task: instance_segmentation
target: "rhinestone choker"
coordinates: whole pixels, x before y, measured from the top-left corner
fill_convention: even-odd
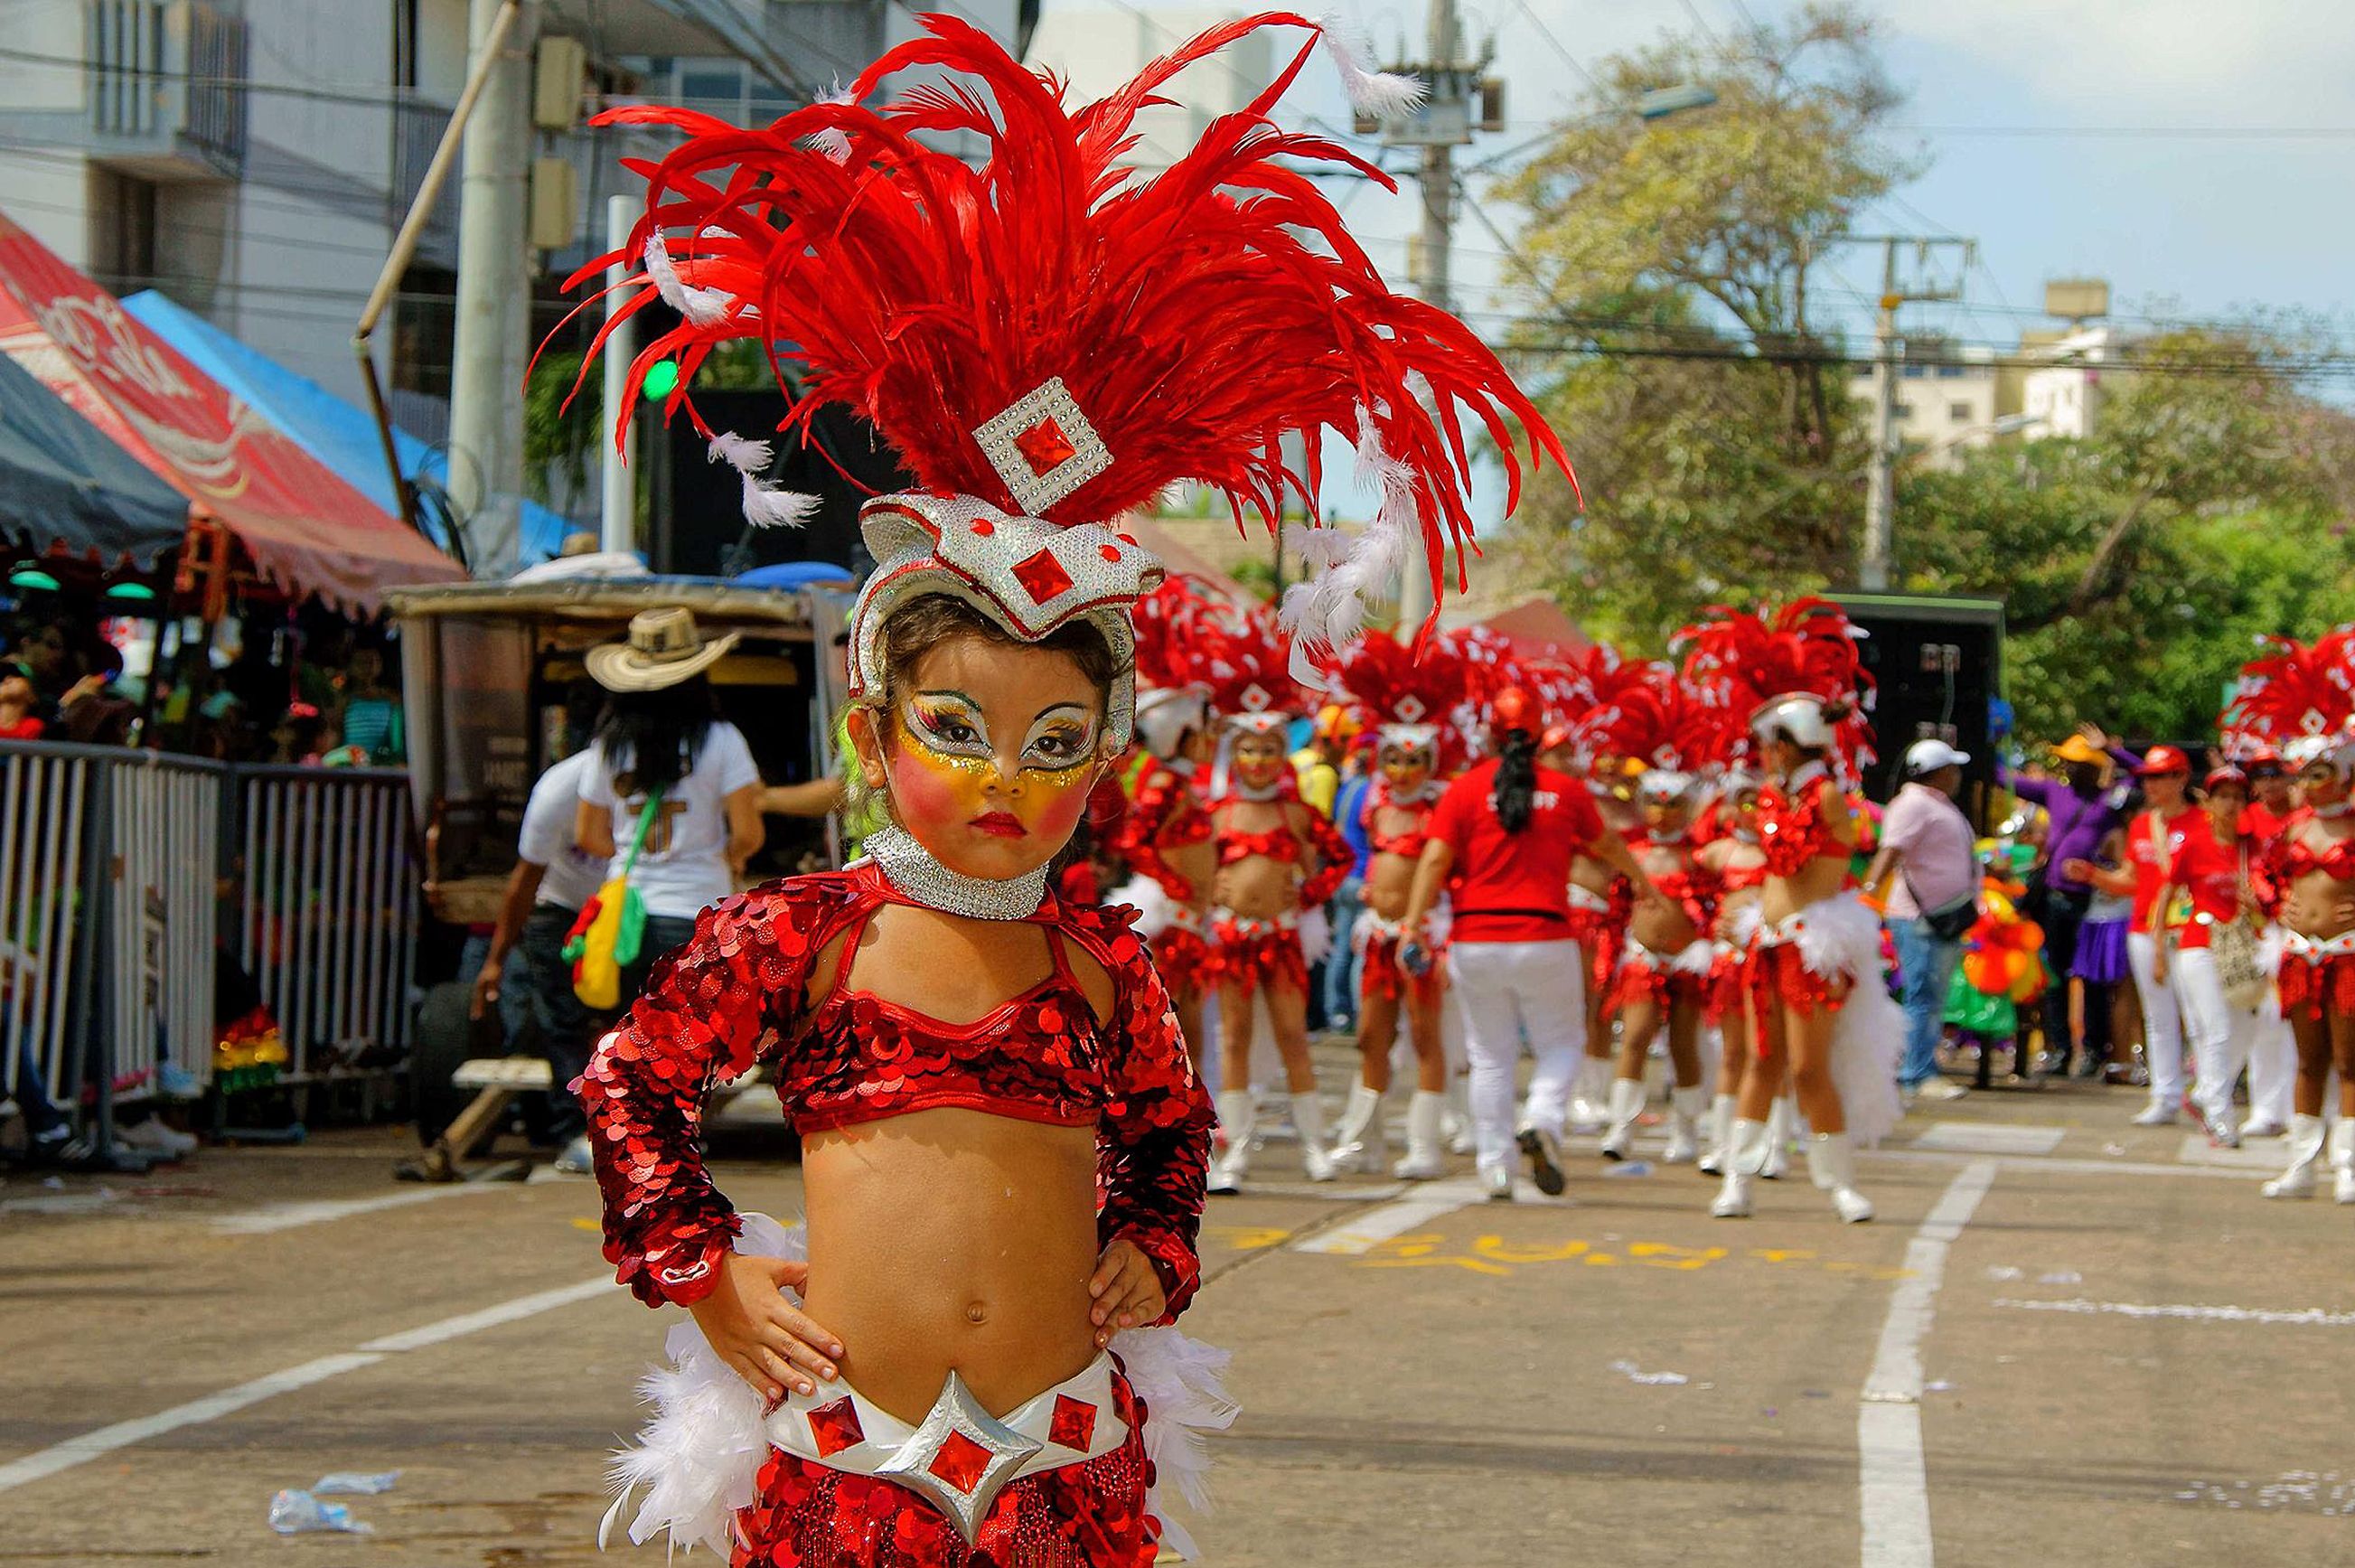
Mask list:
[[[1231,797],[1243,802],[1258,804],[1271,803],[1279,799],[1283,793],[1283,782],[1279,780],[1264,786],[1249,786],[1238,780],[1232,783],[1230,789]]]
[[[893,825],[866,837],[863,848],[895,890],[919,905],[964,918],[993,921],[1019,921],[1036,914],[1044,901],[1048,876],[1046,866],[1009,881],[969,877],[943,866],[913,836]]]

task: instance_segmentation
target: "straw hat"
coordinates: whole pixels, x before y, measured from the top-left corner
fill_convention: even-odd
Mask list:
[[[613,692],[650,692],[674,687],[705,672],[737,645],[741,634],[732,632],[706,642],[699,638],[692,613],[683,607],[642,611],[631,620],[626,643],[602,645],[589,650],[584,658],[589,675],[601,686]]]
[[[2111,758],[2082,735],[2073,734],[2053,750],[2063,762],[2099,767],[2110,763]]]

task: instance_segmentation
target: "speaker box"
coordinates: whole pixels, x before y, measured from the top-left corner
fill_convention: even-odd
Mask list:
[[[1859,646],[1862,663],[1874,680],[1873,722],[1879,760],[1863,780],[1871,799],[1885,802],[1904,781],[1903,754],[1920,739],[1938,738],[1969,754],[1960,802],[1984,833],[1987,825],[1987,802],[1995,783],[1994,705],[2002,689],[2003,608],[2001,602],[1857,593],[1836,596],[1853,622],[1868,634]]]
[[[765,477],[783,489],[820,496],[820,510],[805,528],[751,528],[743,519],[741,479],[735,468],[708,459],[707,443],[685,417],[674,420],[663,432],[665,464],[657,473],[650,535],[650,564],[656,573],[729,577],[758,566],[791,561],[827,561],[861,571],[869,565],[858,534],[858,507],[872,495],[894,493],[914,483],[868,421],[829,404],[813,419],[809,441],[777,434],[774,428],[786,405],[775,391],[698,391],[695,405],[711,429],[772,442],[774,456]]]

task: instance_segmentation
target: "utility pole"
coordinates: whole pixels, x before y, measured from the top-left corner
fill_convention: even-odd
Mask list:
[[[1902,359],[1896,311],[1905,303],[1950,301],[1961,298],[1961,278],[1975,256],[1975,241],[1947,238],[1882,236],[1876,240],[1883,247],[1883,281],[1876,318],[1873,370],[1874,414],[1864,539],[1859,567],[1859,586],[1870,592],[1889,589],[1893,537],[1894,475],[1898,454],[1897,388]],[[1923,280],[1909,284],[1901,281],[1900,252],[1905,246],[1912,246]],[[1935,259],[1946,251],[1959,253],[1952,283],[1936,281],[1933,271]]]
[[[613,325],[627,301],[626,283],[630,269],[626,257],[606,268],[606,315],[610,332],[602,359],[602,399],[598,427],[602,483],[601,548],[607,552],[630,551],[637,546],[634,511],[636,433],[635,420],[615,440],[620,411],[626,404],[632,363],[635,357],[634,322],[625,319]],[[632,204],[627,197],[616,194],[607,198],[607,247],[617,253],[626,247],[634,224]]]
[[[1385,145],[1417,148],[1423,218],[1420,231],[1410,249],[1410,284],[1423,301],[1443,310],[1452,309],[1451,246],[1456,200],[1454,169],[1454,151],[1471,143],[1476,125],[1501,118],[1501,84],[1482,79],[1488,58],[1470,61],[1463,58],[1455,0],[1429,0],[1425,61],[1394,68],[1425,81],[1427,98],[1412,117],[1380,124]],[[1417,630],[1430,613],[1429,563],[1424,558],[1419,532],[1412,531],[1400,586],[1399,624],[1402,632]]]
[[[469,0],[470,38],[474,51],[496,50],[499,57],[484,70],[480,96],[464,135],[450,432],[452,499],[467,528],[469,560],[481,576],[502,576],[513,569],[519,547],[518,501],[523,481],[521,379],[528,342],[531,265],[527,222],[532,143],[531,64],[538,21],[538,0],[524,0],[511,27],[499,27],[502,0]]]

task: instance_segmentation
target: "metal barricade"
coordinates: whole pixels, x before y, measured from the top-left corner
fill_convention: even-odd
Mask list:
[[[0,741],[0,1081],[12,1095],[37,1093],[55,1103],[70,1103],[83,1079],[76,969],[80,907],[87,894],[85,875],[93,779],[107,754],[97,749]]]
[[[408,994],[420,896],[408,829],[408,778],[399,770],[240,767],[236,769],[238,839],[242,851],[240,958],[277,1019],[290,1054],[289,1073],[297,1079],[358,1063],[372,1051],[389,1056],[408,1044]]]
[[[109,972],[102,977],[103,1034],[116,1097],[137,1098],[162,1087],[161,1067],[167,1062],[197,1084],[208,1078],[213,1058],[221,813],[229,770],[220,763],[150,752],[115,753],[102,766],[111,848],[105,869]]]

